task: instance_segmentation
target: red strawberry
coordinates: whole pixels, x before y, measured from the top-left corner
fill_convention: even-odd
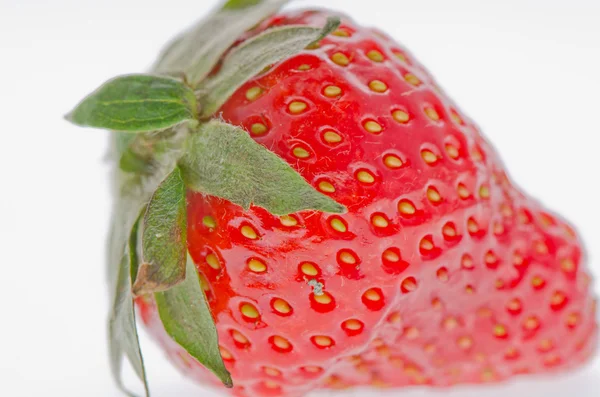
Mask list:
[[[298,396],[315,389],[372,385],[396,387],[420,384],[439,386],[497,381],[522,373],[542,373],[580,365],[596,346],[595,302],[590,293],[590,279],[583,267],[583,251],[572,227],[521,193],[509,180],[498,157],[470,120],[451,102],[411,54],[383,34],[358,26],[344,17],[341,27],[312,48],[276,65],[245,84],[221,108],[223,120],[243,126],[254,139],[286,160],[311,184],[348,208],[347,214],[335,215],[308,211],[278,218],[255,206],[249,212],[227,201],[194,193],[188,195],[188,248],[198,268],[217,325],[223,357],[235,381],[234,393],[241,396]],[[191,376],[204,381],[213,377],[166,336],[151,301],[137,300],[145,324],[165,346],[172,361]],[[242,39],[276,25],[302,24],[322,26],[327,16],[326,12],[310,11],[280,15],[269,19]]]

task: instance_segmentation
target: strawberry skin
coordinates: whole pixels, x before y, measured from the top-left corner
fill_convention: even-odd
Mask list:
[[[307,211],[278,218],[255,206],[247,211],[224,200],[195,193],[188,194],[188,248],[197,265],[217,325],[222,355],[235,381],[234,394],[241,396],[299,396],[315,389],[360,386],[398,387],[422,384],[438,386],[499,381],[517,374],[546,372],[574,367],[584,362],[594,350],[596,339],[595,304],[580,242],[570,226],[519,191],[508,178],[497,155],[470,120],[451,102],[417,61],[405,49],[377,31],[361,28],[345,17],[341,27],[317,46],[280,63],[243,85],[221,109],[223,120],[243,127],[258,142],[278,154],[314,186],[348,208],[347,214],[333,215]],[[212,381],[211,375],[165,335],[151,300],[137,299],[142,319],[178,366],[189,375],[203,381]],[[322,25],[329,13],[319,11],[303,11],[273,17],[245,36],[251,36],[271,26],[295,24]]]

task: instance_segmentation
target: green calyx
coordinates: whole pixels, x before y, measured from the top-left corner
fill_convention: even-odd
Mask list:
[[[337,28],[340,20],[330,19],[324,27],[290,26],[269,29],[229,51],[216,74],[209,74],[240,35],[277,11],[288,0],[227,0],[217,11],[173,41],[162,54],[151,74],[126,75],[110,80],[84,99],[66,118],[76,125],[114,130],[113,150],[115,190],[117,194],[109,243],[109,277],[112,294],[112,307],[109,324],[110,362],[117,384],[127,394],[121,379],[122,360],[125,356],[144,384],[145,396],[149,396],[148,383],[138,338],[133,299],[154,299],[164,328],[174,341],[210,370],[229,388],[233,384],[219,351],[217,331],[194,265],[187,251],[187,220],[186,195],[189,190],[223,198],[246,209],[253,203],[278,216],[309,209],[340,214],[346,210],[343,206],[317,191],[283,160],[251,139],[245,131],[215,118],[214,114],[240,86],[267,67],[293,56],[311,44],[317,42]]]

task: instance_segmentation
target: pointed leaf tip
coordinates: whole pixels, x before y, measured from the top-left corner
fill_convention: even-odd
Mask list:
[[[128,75],[115,78],[105,83],[85,98],[69,113],[64,117],[69,121],[79,126],[100,128],[132,133],[143,132],[168,128],[187,120],[192,120],[197,116],[198,110],[195,96],[192,90],[180,81],[171,78],[147,75]]]
[[[132,288],[133,294],[137,296],[154,292],[164,291],[176,285],[184,280],[185,276],[187,241],[187,217],[185,196],[186,192],[180,168],[176,168],[163,180],[154,193],[147,207],[143,220],[142,243],[142,263],[138,269],[137,276]]]
[[[201,287],[198,272],[192,260],[188,255],[185,280],[177,286],[167,291],[154,294],[160,318],[165,329],[172,339],[185,349],[188,353],[216,375],[226,387],[231,388],[233,384],[231,376],[224,364],[219,348],[218,335],[214,321],[204,293]]]
[[[339,26],[340,20],[336,17],[328,19],[323,28],[300,25],[291,25],[271,28],[235,47],[223,60],[222,66],[216,75],[203,81],[198,88],[199,100],[202,105],[201,118],[208,118],[215,114],[218,110],[231,96],[241,86],[250,79],[258,74],[267,67],[289,58],[301,52],[313,43],[317,42]]]
[[[228,0],[222,7],[222,9],[228,10],[233,10],[242,9],[250,7],[255,6],[263,2],[263,0]]]
[[[240,35],[252,28],[271,15],[290,0],[228,0],[221,7],[186,32],[175,39],[163,52],[153,68],[155,72],[162,74],[173,74],[184,73],[190,86],[195,86],[206,77],[218,62],[223,54],[234,44]]]
[[[276,215],[284,215],[305,210],[315,210],[334,213],[344,213],[345,207],[318,191],[312,186],[286,162],[275,154],[253,140],[248,133],[238,127],[220,121],[214,120],[202,125],[188,137],[180,164],[186,184],[191,189],[226,199],[245,208],[252,204],[259,206]]]
[[[335,31],[340,25],[341,21],[339,17],[329,17],[321,31],[321,33],[317,39],[311,43],[311,44],[319,42],[321,40],[331,33]]]

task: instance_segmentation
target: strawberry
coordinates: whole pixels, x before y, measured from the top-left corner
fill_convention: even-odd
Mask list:
[[[595,301],[590,293],[590,276],[585,272],[581,245],[572,227],[523,194],[509,179],[498,157],[470,119],[441,90],[427,72],[408,51],[378,31],[361,27],[344,17],[339,28],[312,47],[273,65],[235,91],[217,112],[226,123],[242,126],[255,141],[282,157],[315,188],[348,208],[343,215],[306,210],[278,217],[255,205],[248,210],[221,198],[189,191],[187,195],[187,246],[197,268],[217,329],[222,357],[235,383],[234,394],[241,396],[299,396],[315,389],[361,386],[396,387],[425,384],[434,386],[501,381],[518,374],[543,373],[571,368],[584,362],[596,347]],[[188,375],[204,382],[212,379],[208,372],[165,334],[152,299],[142,297],[136,300],[144,323],[165,348],[171,360]],[[302,11],[275,15],[239,38],[237,44],[276,26],[299,25],[322,26],[331,13],[323,11]]]
[[[497,156],[470,119],[451,101],[410,53],[382,33],[355,25],[350,19],[327,11],[300,11],[274,15],[286,0],[228,0],[199,24],[177,38],[163,53],[150,73],[114,77],[85,98],[66,118],[78,125],[113,130],[115,202],[108,257],[112,305],[109,323],[110,360],[115,380],[125,392],[120,371],[126,357],[150,394],[138,337],[134,302],[142,321],[176,365],[193,378],[212,384],[217,378],[237,396],[300,396],[318,388],[434,386],[501,381],[518,374],[555,372],[582,364],[596,348],[596,305],[585,268],[583,250],[573,227],[523,194],[511,182]]]

